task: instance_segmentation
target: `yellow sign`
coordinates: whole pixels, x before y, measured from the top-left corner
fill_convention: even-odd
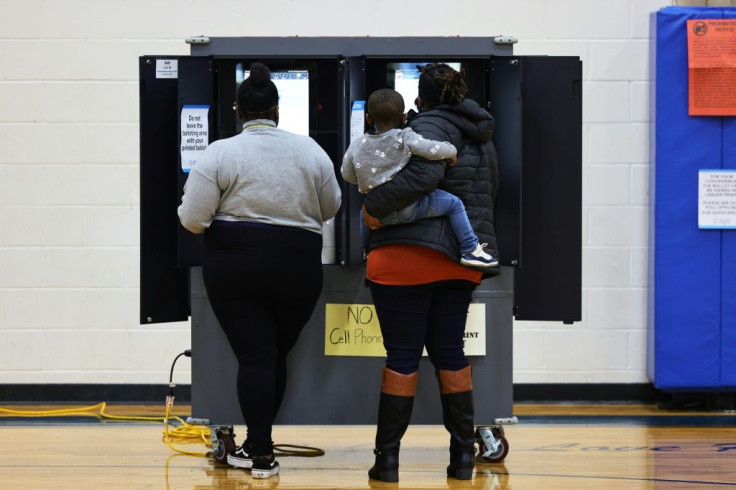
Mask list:
[[[346,356],[386,357],[386,352],[383,346],[383,341],[377,316],[373,305],[367,304],[326,304],[325,320],[325,355]]]
[[[325,355],[346,356],[385,357],[386,352],[383,346],[383,339],[374,306],[370,304],[325,304]],[[476,356],[485,355],[486,351],[485,305],[477,302],[470,305],[464,337],[465,353],[469,356]]]

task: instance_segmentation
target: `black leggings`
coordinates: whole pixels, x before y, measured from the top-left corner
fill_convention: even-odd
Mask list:
[[[206,250],[203,266],[204,281],[211,306],[238,360],[237,390],[240,406],[248,431],[247,438],[255,455],[269,455],[273,452],[271,435],[273,420],[282,402],[286,384],[286,358],[312,313],[322,289],[321,235],[297,228],[215,220],[205,235]]]

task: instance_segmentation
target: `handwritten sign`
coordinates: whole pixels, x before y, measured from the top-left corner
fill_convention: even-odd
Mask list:
[[[383,340],[377,316],[373,305],[367,304],[326,304],[325,325],[325,355],[353,356],[386,357],[386,352],[383,346]]]
[[[383,346],[383,339],[378,318],[373,305],[369,304],[325,304],[325,355],[346,356],[385,357],[386,352]],[[470,305],[464,337],[465,351],[467,356],[485,355],[486,351],[485,318],[485,304],[474,303]]]
[[[736,116],[736,19],[692,19],[687,21],[688,39],[689,115],[694,116]]]
[[[736,229],[736,171],[720,170],[699,170],[698,218],[698,227],[702,229]]]

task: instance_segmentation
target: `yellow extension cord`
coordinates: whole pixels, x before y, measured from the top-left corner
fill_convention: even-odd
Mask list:
[[[164,423],[163,440],[172,450],[182,454],[194,456],[207,456],[208,452],[199,452],[182,450],[174,446],[172,441],[177,441],[181,443],[189,443],[200,442],[209,445],[211,429],[207,427],[188,424],[178,416],[169,417],[174,401],[167,399],[165,417],[118,416],[105,413],[106,403],[102,402],[88,407],[37,411],[30,410],[26,411],[8,409],[0,407],[0,416],[44,417],[60,415],[95,415],[102,419],[125,421],[151,421]],[[177,420],[181,425],[169,431],[169,420]],[[99,410],[97,414],[88,414],[95,410]]]

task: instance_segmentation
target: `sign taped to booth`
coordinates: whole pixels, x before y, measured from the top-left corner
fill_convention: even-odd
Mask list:
[[[209,143],[209,121],[208,116],[210,107],[207,105],[184,105],[181,110],[180,123],[181,128],[180,141],[181,168],[183,172],[188,173],[194,166],[197,160],[207,148]]]
[[[736,116],[736,19],[691,19],[687,21],[689,106],[688,114],[692,116]]]
[[[343,304],[327,303],[325,307],[325,355],[332,356],[377,357],[386,357],[386,352],[383,346],[383,339],[374,305],[370,304]],[[486,352],[486,336],[485,305],[481,303],[471,303],[469,309],[464,336],[465,355],[470,356],[483,356]]]

